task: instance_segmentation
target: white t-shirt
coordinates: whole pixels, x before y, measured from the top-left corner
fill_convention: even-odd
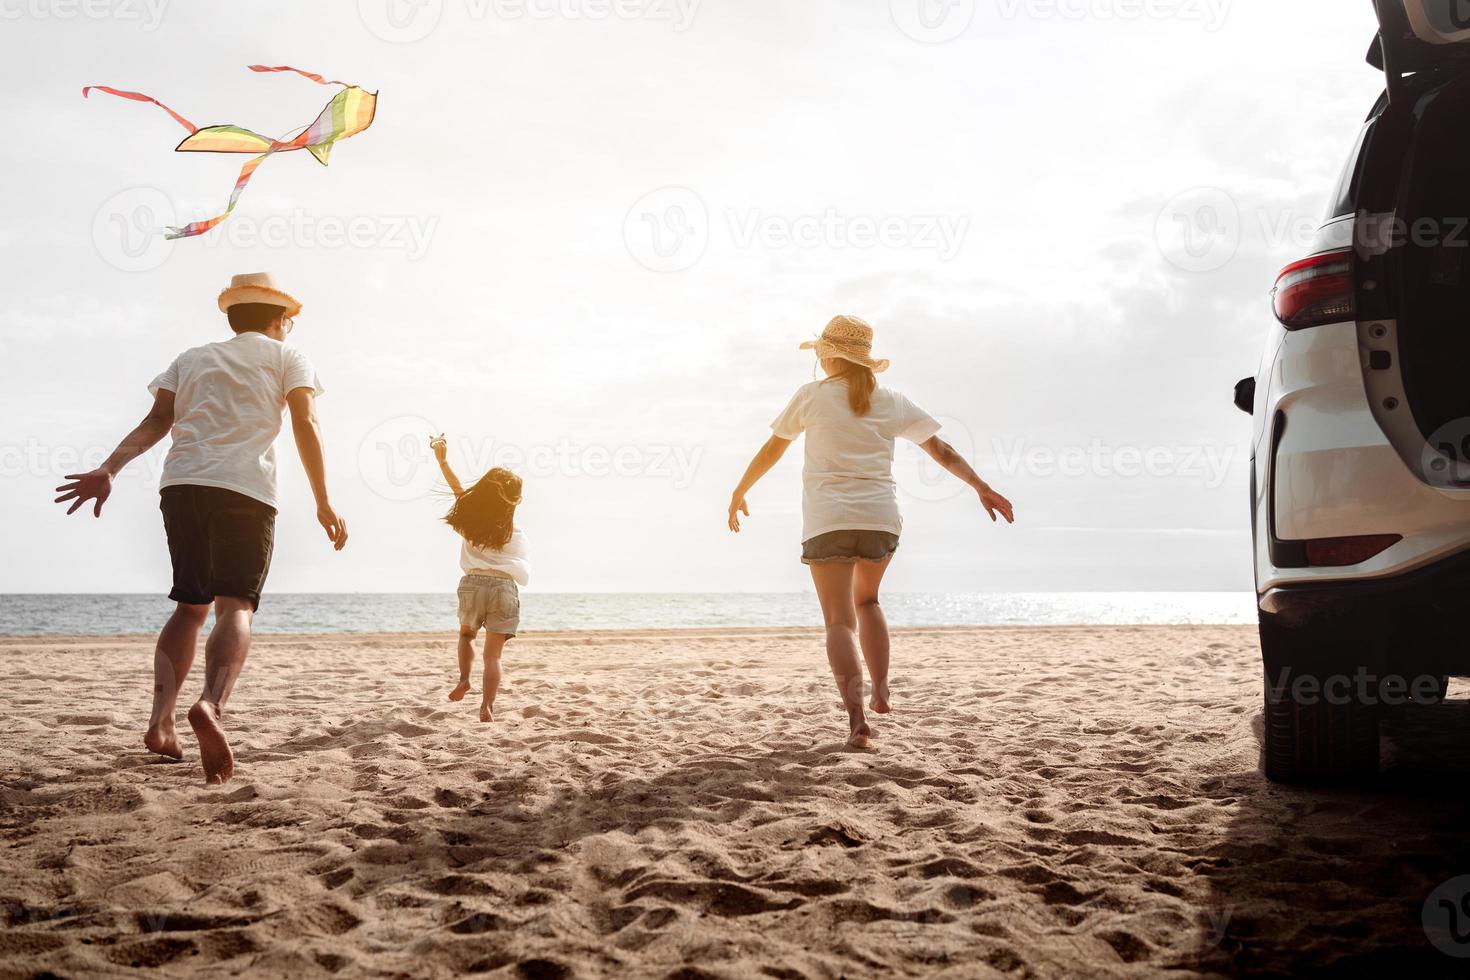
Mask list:
[[[803,502],[803,542],[835,530],[873,530],[901,534],[902,522],[892,470],[897,437],[921,444],[940,432],[941,425],[899,392],[879,386],[874,392],[869,414],[857,417],[849,405],[846,381],[816,381],[803,386],[771,426],[776,436],[793,441],[806,433]]]
[[[282,426],[288,391],[309,387],[317,396],[324,393],[314,369],[303,353],[253,330],[183,352],[149,386],[149,391],[170,390],[176,395],[171,448],[167,454],[160,486],[195,485],[222,488],[241,493],[274,507],[277,502],[277,466],[274,444]]]
[[[530,576],[529,551],[526,537],[519,528],[513,528],[510,539],[504,549],[494,550],[473,545],[467,540],[462,539],[461,568],[467,574],[474,571],[495,571],[507,574],[522,587],[528,586]]]

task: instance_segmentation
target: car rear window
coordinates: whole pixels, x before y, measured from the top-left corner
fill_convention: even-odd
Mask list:
[[[1359,133],[1336,187],[1329,199],[1330,203],[1326,218],[1333,219],[1355,213],[1360,182],[1361,164],[1364,148],[1377,119],[1369,121]]]

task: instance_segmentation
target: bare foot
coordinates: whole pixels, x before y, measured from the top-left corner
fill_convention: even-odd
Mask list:
[[[208,785],[221,785],[229,781],[233,774],[233,754],[220,722],[218,706],[201,700],[193,705],[188,714],[188,720],[197,738]]]
[[[145,747],[151,752],[180,762],[184,757],[171,721],[169,723],[149,728],[145,735],[144,740]]]
[[[457,702],[462,701],[471,688],[470,683],[466,680],[461,680],[452,691],[448,694],[448,700],[452,702]]]
[[[493,719],[492,710],[490,706],[482,703],[480,710],[480,722],[491,722]]]
[[[847,743],[850,748],[865,749],[871,747],[872,730],[866,722],[859,720],[854,723]]]
[[[879,714],[887,714],[891,712],[889,697],[889,691],[886,683],[882,684],[874,683],[873,692],[868,708]]]

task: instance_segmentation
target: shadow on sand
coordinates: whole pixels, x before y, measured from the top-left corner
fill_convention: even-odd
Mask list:
[[[1211,885],[1214,946],[1203,951],[1196,968],[1240,975],[1414,976],[1466,976],[1470,963],[1433,947],[1421,919],[1426,901],[1438,885],[1470,871],[1470,743],[1470,700],[1451,700],[1436,706],[1412,706],[1384,724],[1383,774],[1372,784],[1353,791],[1304,790],[1272,785],[1259,772],[1223,778],[1204,788],[1211,797],[1234,796],[1240,808],[1223,841],[1207,853],[1198,870]],[[1456,950],[1470,956],[1470,942]]]

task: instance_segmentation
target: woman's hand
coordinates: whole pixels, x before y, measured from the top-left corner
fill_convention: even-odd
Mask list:
[[[748,517],[750,513],[744,497],[732,498],[728,513],[728,525],[730,530],[735,533],[739,533],[741,529],[739,517],[741,513]]]
[[[441,463],[445,462],[447,455],[447,440],[442,432],[440,435],[430,438],[430,447],[437,461]]]
[[[1014,511],[1013,506],[1009,500],[988,486],[984,486],[977,491],[982,505],[985,509],[993,522],[997,522],[997,513],[1005,518],[1008,524],[1014,524]]]

